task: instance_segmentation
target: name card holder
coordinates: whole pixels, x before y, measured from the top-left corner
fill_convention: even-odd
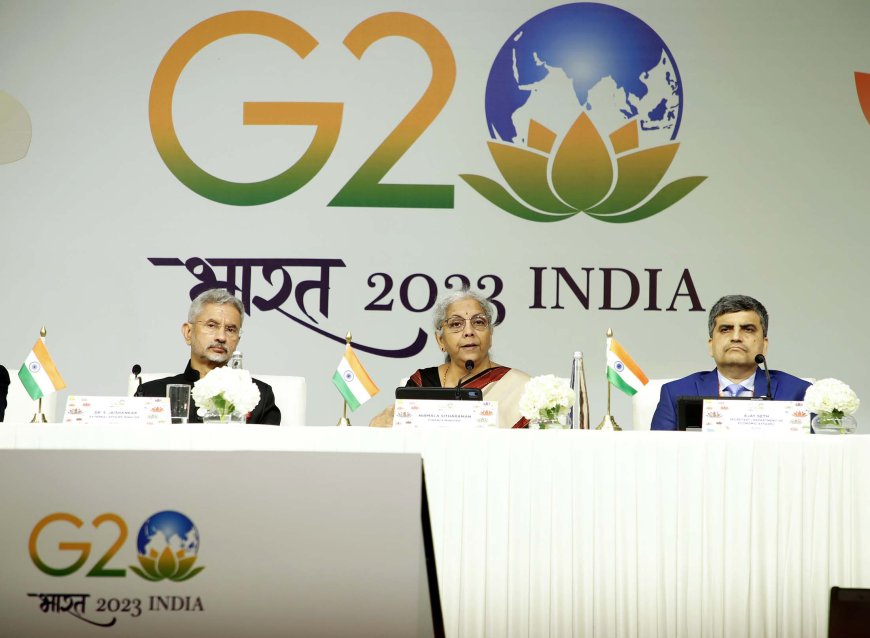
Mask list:
[[[790,401],[746,400],[742,401],[713,399],[707,399],[703,401],[702,432],[729,433],[778,433],[801,434],[810,432],[810,411],[804,407],[804,401]]]
[[[452,427],[498,427],[498,407],[496,401],[456,401],[409,399],[396,399],[393,426],[399,427],[437,428]]]
[[[165,397],[115,397],[70,395],[67,400],[63,423],[142,423],[159,425],[171,423],[169,400]]]

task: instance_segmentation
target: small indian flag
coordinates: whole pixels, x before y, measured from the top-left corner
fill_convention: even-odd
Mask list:
[[[31,352],[27,357],[18,374],[20,380],[32,399],[36,400],[66,387],[65,383],[57,369],[42,339],[38,339]]]
[[[610,383],[630,396],[635,394],[638,390],[648,383],[648,378],[634,361],[616,340],[612,338],[607,338],[607,376]]]
[[[347,403],[348,407],[353,411],[379,392],[379,388],[374,383],[353,351],[352,347],[348,343],[345,353],[333,375],[333,382]]]

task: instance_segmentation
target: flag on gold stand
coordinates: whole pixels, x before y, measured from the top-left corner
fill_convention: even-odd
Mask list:
[[[37,341],[32,350],[26,358],[18,373],[19,378],[30,396],[34,400],[40,399],[49,394],[53,393],[66,387],[65,383],[46,348],[44,341],[40,337]]]
[[[379,392],[379,388],[375,384],[357,357],[351,345],[347,343],[345,353],[338,365],[332,379],[334,384],[343,397],[348,407],[353,411],[363,404]]]
[[[609,337],[607,341],[607,376],[608,382],[630,396],[637,393],[642,387],[648,383],[648,379],[641,369],[623,348],[615,338]]]

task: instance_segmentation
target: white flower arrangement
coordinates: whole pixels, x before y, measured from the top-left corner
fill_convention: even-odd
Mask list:
[[[804,400],[806,405],[811,411],[829,418],[839,419],[846,415],[851,415],[859,408],[860,401],[856,394],[848,385],[837,379],[829,378],[817,381],[807,389]]]
[[[568,379],[555,377],[554,375],[541,375],[531,379],[526,383],[523,394],[519,402],[519,409],[522,416],[532,421],[557,421],[562,416],[566,415],[573,404],[574,398]]]
[[[244,415],[252,411],[260,401],[260,392],[248,371],[241,369],[232,369],[228,367],[220,367],[211,371],[194,384],[191,394],[198,407],[197,413],[203,417],[208,410],[218,413],[223,421],[226,417],[234,412],[238,412]]]

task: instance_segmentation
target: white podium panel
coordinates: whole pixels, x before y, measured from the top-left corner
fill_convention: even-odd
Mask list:
[[[422,464],[420,454],[370,454],[315,452],[208,452],[0,450],[0,550],[4,572],[0,582],[0,615],[3,635],[28,636],[330,636],[432,636],[433,629],[421,524]]]

